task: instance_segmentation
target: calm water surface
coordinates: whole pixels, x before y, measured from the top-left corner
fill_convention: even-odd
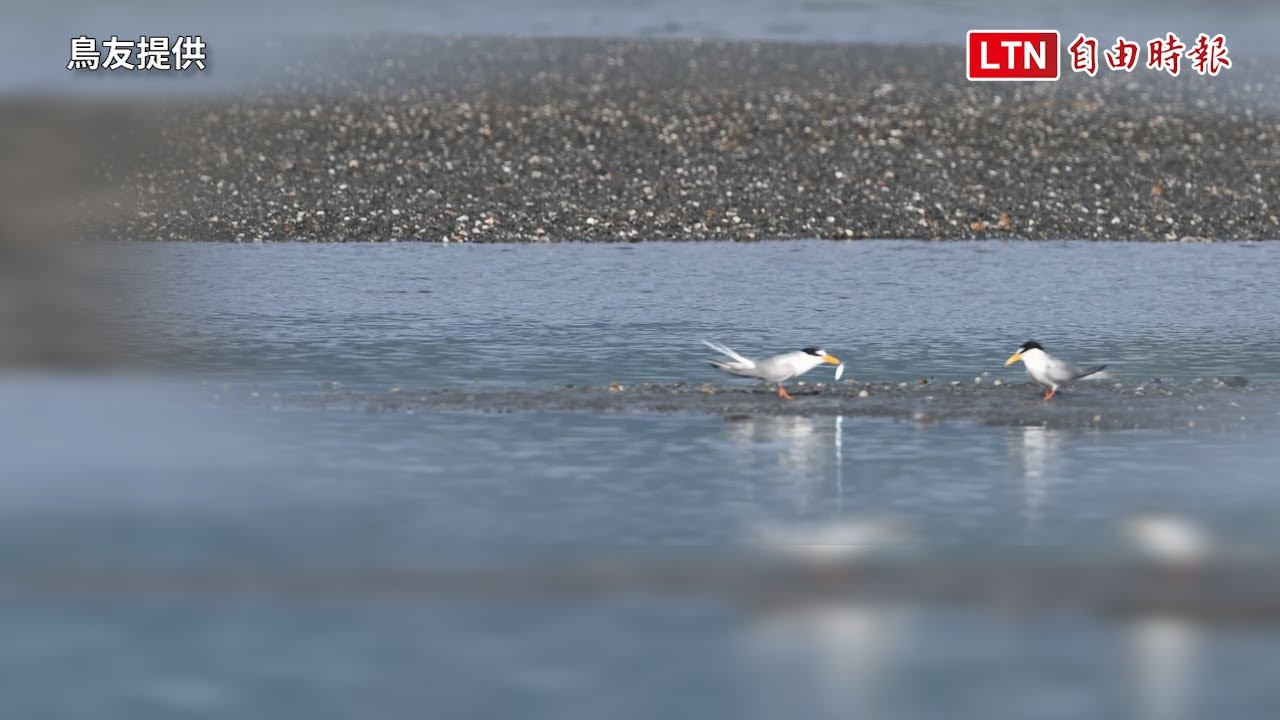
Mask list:
[[[148,308],[196,349],[190,362],[204,372],[255,382],[310,385],[327,379],[364,389],[478,386],[506,387],[623,382],[713,381],[720,378],[700,361],[708,354],[698,340],[714,339],[748,354],[777,352],[817,344],[846,359],[855,379],[971,379],[987,370],[1017,379],[1019,372],[1001,372],[1001,361],[1030,336],[1070,359],[1108,362],[1124,376],[1183,378],[1236,374],[1259,378],[1280,378],[1280,295],[1273,290],[1280,249],[1270,244],[1215,246],[1059,243],[786,242],[731,245],[719,244],[432,246],[181,245],[137,247],[131,261],[152,279]]]
[[[902,523],[921,547],[950,552],[1113,553],[1116,521],[1135,511],[1178,512],[1232,543],[1279,543],[1276,422],[1243,433],[1077,432],[835,418],[421,414],[259,409],[208,402],[221,383],[262,393],[318,393],[333,383],[360,390],[532,387],[611,382],[734,382],[707,369],[698,339],[713,338],[749,354],[818,344],[845,358],[855,379],[1024,380],[1000,362],[1028,336],[1075,360],[1109,362],[1121,378],[1280,377],[1278,245],[796,243],[617,246],[129,246],[121,262],[140,283],[154,334],[183,348],[170,378],[124,380],[9,378],[0,381],[0,423],[8,430],[0,470],[0,568],[7,572],[374,572],[516,558],[645,552],[681,556],[739,547],[759,529],[885,517]],[[1265,669],[1278,666],[1276,632],[1102,622],[1090,616],[1007,618],[947,611],[857,610],[759,616],[729,602],[464,600],[351,593],[337,597],[56,595],[6,597],[0,695],[16,716],[87,717],[753,716],[866,714],[879,717],[1263,717],[1280,699]]]

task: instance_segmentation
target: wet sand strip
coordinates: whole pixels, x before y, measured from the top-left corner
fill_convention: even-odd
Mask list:
[[[1280,426],[1280,384],[1229,377],[1209,380],[1087,383],[1044,402],[1038,386],[933,382],[816,384],[791,387],[795,400],[785,401],[763,386],[736,387],[680,384],[653,384],[474,391],[463,389],[376,392],[333,391],[310,394],[259,396],[248,401],[280,408],[351,409],[388,413],[441,412],[528,413],[537,412],[681,414],[722,416],[729,421],[759,416],[859,417],[886,418],[917,423],[966,422],[1005,427],[1037,426],[1062,429],[1173,429],[1193,431],[1235,431]]]

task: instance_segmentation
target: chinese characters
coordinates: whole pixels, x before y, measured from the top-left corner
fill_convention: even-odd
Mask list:
[[[1164,36],[1151,39],[1146,45],[1147,55],[1145,68],[1166,72],[1173,77],[1177,77],[1183,69],[1183,58],[1188,59],[1190,68],[1197,74],[1215,76],[1223,69],[1232,67],[1225,38],[1222,34],[1211,36],[1201,33],[1190,49],[1176,34],[1169,32]],[[1095,76],[1099,67],[1099,45],[1097,39],[1080,33],[1068,47],[1073,71]],[[1129,41],[1122,36],[1117,38],[1114,44],[1101,53],[1109,70],[1131,72],[1137,67],[1140,53],[1140,43]]]
[[[151,70],[184,71],[189,69],[206,70],[207,45],[199,35],[179,36],[171,40],[168,36],[142,36],[136,40],[122,40],[116,34],[99,44],[97,38],[81,35],[70,40],[70,57],[66,66],[68,70]]]

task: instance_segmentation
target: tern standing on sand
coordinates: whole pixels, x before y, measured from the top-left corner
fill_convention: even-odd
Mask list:
[[[1005,367],[1021,360],[1029,376],[1036,382],[1049,388],[1044,400],[1051,399],[1058,390],[1080,379],[1099,373],[1105,369],[1107,365],[1099,365],[1082,369],[1069,362],[1053,356],[1046,352],[1038,342],[1032,340],[1026,342],[1011,356],[1005,361]]]
[[[741,355],[728,347],[714,343],[702,341],[710,348],[728,357],[730,361],[710,360],[712,366],[727,373],[743,377],[759,379],[771,384],[776,383],[778,396],[785,399],[792,399],[783,386],[784,382],[803,374],[824,363],[841,366],[841,361],[820,348],[810,347],[797,351],[785,353],[758,360],[752,360]],[[836,378],[840,378],[842,367],[837,368]]]

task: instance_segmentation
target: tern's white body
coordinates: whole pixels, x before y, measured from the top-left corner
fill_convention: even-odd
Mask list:
[[[1101,366],[1086,369],[1082,369],[1071,363],[1056,357],[1039,348],[1033,348],[1021,352],[1021,359],[1028,375],[1035,381],[1056,391],[1082,378],[1096,373],[1102,370]]]
[[[788,352],[757,360],[750,359],[723,345],[703,341],[705,345],[729,358],[728,360],[713,360],[710,364],[724,372],[738,376],[758,379],[770,383],[782,383],[806,373],[823,363],[838,364],[838,360],[821,350]]]
[[[780,354],[759,360],[744,359],[725,361],[712,361],[716,367],[730,374],[763,380],[772,383],[784,382],[803,374],[823,363],[822,359],[799,351]]]

